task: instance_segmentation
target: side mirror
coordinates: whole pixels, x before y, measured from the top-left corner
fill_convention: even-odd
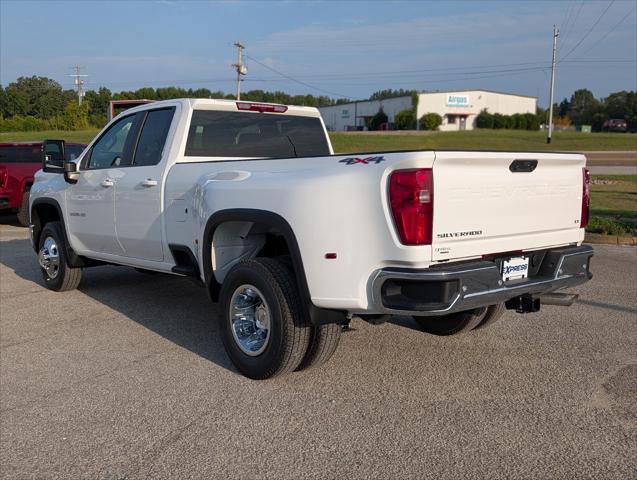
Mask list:
[[[42,169],[44,172],[55,173],[64,173],[65,149],[65,140],[44,140],[42,147]]]
[[[79,179],[80,173],[77,169],[77,164],[74,162],[64,162],[64,175],[66,182],[73,184],[77,183],[78,179]]]

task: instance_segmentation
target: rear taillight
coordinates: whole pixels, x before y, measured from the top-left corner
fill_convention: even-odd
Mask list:
[[[433,211],[434,192],[433,187],[433,173],[431,168],[426,169],[408,170],[397,171],[391,174],[389,185],[390,204],[396,228],[402,244],[409,245],[430,245],[432,241]]]
[[[247,102],[236,102],[237,109],[240,110],[255,111],[263,113],[265,112],[272,113],[285,113],[288,109],[288,107],[284,105],[280,105],[266,104]]]
[[[6,188],[7,184],[8,176],[8,171],[6,167],[0,167],[0,188]]]
[[[583,168],[583,179],[582,204],[581,211],[580,228],[585,228],[588,224],[590,212],[590,192],[589,188],[590,180],[590,173],[587,168]]]

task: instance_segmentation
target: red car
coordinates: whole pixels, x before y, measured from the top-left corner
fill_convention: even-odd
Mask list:
[[[615,132],[627,132],[628,128],[628,124],[626,120],[622,119],[609,119],[604,122],[602,127],[602,131]]]
[[[18,222],[25,227],[29,225],[29,214],[28,209],[30,188],[34,181],[34,175],[42,166],[42,141],[28,142],[0,143],[0,211],[17,211]],[[68,160],[72,160],[80,155],[86,145],[67,143],[65,153]]]

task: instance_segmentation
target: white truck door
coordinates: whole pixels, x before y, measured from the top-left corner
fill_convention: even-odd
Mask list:
[[[133,258],[155,261],[164,261],[162,233],[161,198],[163,170],[166,164],[165,145],[176,107],[168,107],[139,113],[140,128],[131,164],[122,169],[123,175],[118,179],[115,191],[115,229],[118,240],[124,250],[124,255]]]
[[[123,250],[116,239],[114,217],[114,188],[121,175],[120,165],[126,162],[126,152],[129,147],[135,126],[135,115],[129,115],[114,123],[93,145],[82,161],[78,182],[66,191],[67,219],[72,242],[78,250],[109,254],[123,255]]]

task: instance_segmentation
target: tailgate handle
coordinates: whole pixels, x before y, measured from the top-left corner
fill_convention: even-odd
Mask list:
[[[509,170],[514,173],[523,172],[530,172],[534,171],[537,166],[538,162],[537,160],[523,160],[519,159],[514,161],[509,165]]]

